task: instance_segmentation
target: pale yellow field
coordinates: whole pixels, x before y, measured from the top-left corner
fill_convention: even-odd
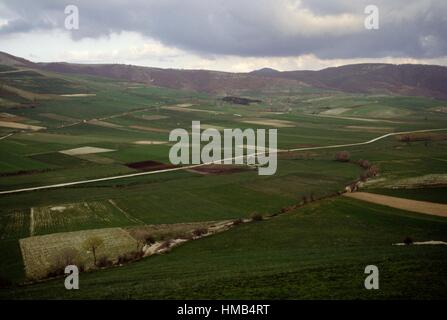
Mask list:
[[[321,112],[321,114],[328,115],[339,115],[347,111],[348,111],[352,110],[350,108],[346,108],[340,107],[341,108],[336,108],[324,111],[325,112]]]
[[[225,128],[221,126],[213,125],[206,124],[202,124],[200,125],[201,129],[215,129],[221,131],[219,130],[224,130]]]
[[[155,132],[159,132],[166,133],[170,131],[166,129],[164,129],[158,128],[145,126],[133,125],[134,126],[130,126],[130,128],[141,130]]]
[[[290,127],[294,127],[297,125],[296,124],[290,121],[285,120],[267,119],[258,119],[254,120],[241,120],[241,122],[265,126],[280,128],[285,127],[283,128]]]
[[[35,131],[43,129],[45,129],[45,127],[38,126],[25,124],[20,123],[16,122],[4,121],[0,121],[0,127],[2,127],[16,129],[31,130]]]
[[[435,203],[424,201],[419,201],[395,197],[388,196],[377,194],[362,192],[356,192],[352,193],[345,193],[344,196],[368,202],[400,209],[408,211],[415,212],[432,215],[447,217],[447,204],[443,204]]]
[[[200,112],[214,114],[221,114],[221,112],[214,111],[210,110],[206,110],[193,108],[186,107],[170,106],[164,106],[166,107],[162,107],[162,109],[174,111],[185,112]]]
[[[134,144],[141,145],[154,145],[167,144],[167,141],[163,141],[147,140],[140,140],[142,141],[137,141],[133,142]]]
[[[91,154],[100,153],[111,152],[116,150],[101,148],[93,147],[85,146],[87,147],[83,147],[72,149],[60,151],[59,152],[64,154],[73,156]]]
[[[103,245],[97,249],[97,258],[104,256],[111,260],[116,260],[119,255],[131,252],[137,248],[137,241],[127,232],[121,228],[107,228],[105,229],[99,229],[79,231],[74,232],[58,233],[47,235],[30,237],[19,240],[20,246],[25,267],[26,276],[30,279],[40,279],[46,277],[49,270],[57,264],[66,249],[75,249],[78,253],[77,264],[83,264],[87,270],[93,266],[93,255],[83,248],[84,241],[90,237],[100,237],[103,241]]]
[[[95,125],[108,128],[123,128],[121,127],[123,126],[112,123],[104,121],[98,120],[90,120],[86,122],[93,125]]]

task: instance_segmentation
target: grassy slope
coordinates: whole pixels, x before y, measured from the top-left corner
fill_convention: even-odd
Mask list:
[[[273,298],[277,299],[314,298],[445,298],[447,282],[443,272],[447,266],[447,251],[445,247],[395,247],[392,243],[401,242],[406,235],[419,240],[447,240],[447,219],[413,214],[343,198],[337,198],[308,206],[271,220],[239,226],[231,231],[184,245],[168,254],[146,259],[128,266],[81,275],[81,289],[75,292],[64,290],[61,279],[42,284],[1,292],[2,298],[156,298]],[[376,264],[380,270],[381,289],[377,291],[366,291],[363,287],[365,265]]]

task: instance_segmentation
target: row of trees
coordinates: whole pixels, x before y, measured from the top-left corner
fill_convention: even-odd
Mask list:
[[[368,160],[361,159],[355,162],[365,170],[362,174],[360,178],[362,181],[366,181],[366,179],[376,176],[379,174],[379,168],[376,166],[371,164]],[[349,152],[347,151],[340,151],[335,154],[335,160],[341,162],[351,162],[351,156]]]

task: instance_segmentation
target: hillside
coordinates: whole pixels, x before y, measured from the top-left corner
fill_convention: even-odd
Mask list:
[[[167,88],[198,91],[216,94],[225,94],[232,93],[242,90],[260,90],[272,88],[279,88],[314,87],[324,89],[338,90],[343,92],[422,96],[447,99],[447,68],[442,66],[428,65],[417,65],[407,64],[403,65],[381,64],[356,64],[324,69],[319,71],[293,71],[281,72],[270,68],[266,68],[248,73],[234,73],[200,70],[165,69],[118,64],[76,64],[60,62],[42,63],[34,63],[24,59],[0,52],[0,64],[14,66],[20,66],[68,74],[81,74],[99,76],[144,83]]]
[[[338,67],[329,68],[318,71],[300,71],[278,72],[269,72],[269,77],[288,79],[292,79],[305,82],[314,87],[324,88],[356,93],[380,93],[406,95],[423,96],[441,98],[447,98],[447,68],[442,66],[428,65],[420,65],[406,64],[402,65],[382,64],[355,64]],[[251,72],[255,75],[265,74],[265,70]]]

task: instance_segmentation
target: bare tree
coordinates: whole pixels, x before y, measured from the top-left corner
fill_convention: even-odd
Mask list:
[[[367,176],[370,177],[374,177],[378,175],[379,173],[379,168],[377,166],[373,165],[369,167],[367,171]]]
[[[150,242],[151,238],[150,234],[145,230],[139,229],[134,232],[133,237],[136,239],[137,243],[137,251],[140,251],[146,243]]]
[[[92,252],[94,260],[94,264],[96,267],[97,263],[97,255],[96,257],[97,249],[100,247],[104,244],[104,242],[102,238],[95,236],[93,236],[88,238],[84,241],[83,246],[84,249],[89,251]]]

